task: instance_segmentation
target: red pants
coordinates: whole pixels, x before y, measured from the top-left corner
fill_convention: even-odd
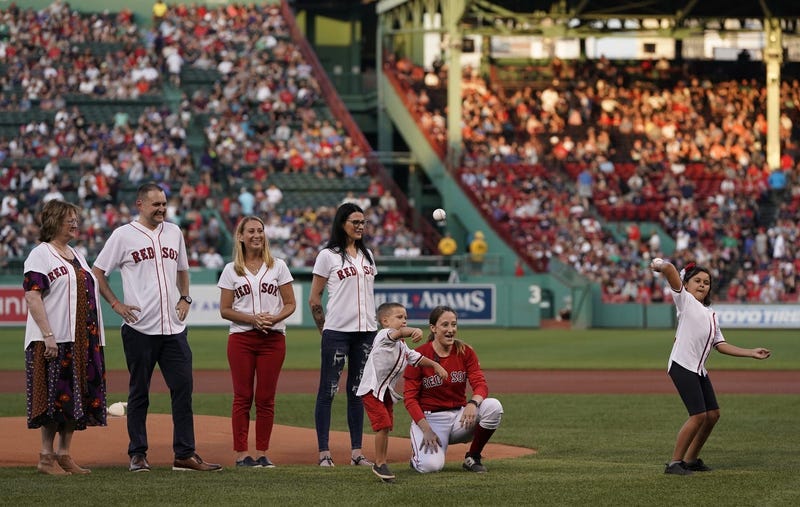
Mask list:
[[[269,449],[269,443],[274,421],[274,410],[277,382],[286,353],[285,335],[277,332],[264,333],[254,330],[243,333],[236,333],[229,335],[227,352],[231,373],[234,397],[232,407],[232,427],[234,451],[243,452],[248,450],[248,440],[250,412],[255,396],[256,416],[256,450],[265,451]]]

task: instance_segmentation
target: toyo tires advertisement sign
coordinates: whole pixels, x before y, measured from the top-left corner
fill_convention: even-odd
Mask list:
[[[409,321],[427,323],[432,309],[441,305],[452,307],[457,312],[459,324],[494,324],[496,320],[496,298],[495,285],[491,284],[436,285],[420,284],[375,284],[374,288],[376,304],[376,308],[381,304],[387,302],[399,302],[407,309]]]
[[[721,304],[712,306],[717,315],[723,332],[727,328],[768,328],[783,329],[800,328],[800,306],[796,305],[731,305]]]

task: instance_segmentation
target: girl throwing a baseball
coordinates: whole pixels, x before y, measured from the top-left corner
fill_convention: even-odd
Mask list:
[[[681,274],[671,262],[656,257],[651,263],[651,269],[664,275],[671,288],[677,311],[678,324],[668,366],[668,372],[688,411],[689,417],[679,431],[671,460],[666,466],[665,474],[685,475],[712,470],[698,456],[720,416],[719,406],[704,363],[713,348],[724,354],[733,356],[765,359],[770,356],[770,350],[763,348],[744,349],[726,342],[720,329],[717,315],[710,306],[711,276],[708,269],[689,263]]]

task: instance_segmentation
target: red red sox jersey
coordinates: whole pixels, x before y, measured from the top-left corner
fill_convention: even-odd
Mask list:
[[[169,222],[164,222],[151,231],[136,220],[114,230],[93,264],[108,274],[117,269],[121,272],[124,295],[124,304],[136,306],[141,309],[136,322],[126,324],[141,333],[151,335],[177,334],[184,330],[185,324],[178,317],[175,307],[180,298],[180,294],[177,284],[177,271],[188,271],[188,260],[183,236],[179,226]]]
[[[327,248],[319,252],[312,273],[327,279],[328,298],[326,307],[324,328],[344,332],[361,332],[377,330],[376,312],[374,294],[374,282],[377,270],[360,250],[355,258],[345,255],[345,262],[339,253]]]
[[[435,353],[432,341],[414,349],[422,355],[440,363],[447,371],[449,375],[445,381],[441,380],[432,367],[406,367],[404,376],[405,382],[404,393],[405,405],[414,422],[418,422],[425,417],[424,411],[437,411],[455,409],[462,407],[466,404],[466,386],[468,381],[472,389],[472,392],[484,398],[488,397],[488,387],[477,356],[471,347],[466,346],[463,354],[457,354],[454,347],[450,355],[446,357],[440,357]]]
[[[233,291],[233,309],[242,313],[253,315],[260,313],[278,314],[285,306],[280,293],[280,287],[292,282],[293,278],[285,262],[281,259],[275,258],[272,269],[267,267],[264,263],[258,273],[253,274],[246,270],[243,276],[237,275],[234,268],[234,263],[229,263],[225,266],[218,282],[218,287]],[[231,322],[229,333],[239,333],[253,330],[253,326],[237,322]],[[273,325],[272,330],[285,333],[286,325],[285,320]]]

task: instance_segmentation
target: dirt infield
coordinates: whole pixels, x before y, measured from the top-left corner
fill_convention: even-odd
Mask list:
[[[485,371],[492,393],[501,394],[529,393],[596,394],[649,394],[674,393],[674,387],[664,371],[643,370],[601,371],[583,370],[493,371]],[[93,428],[76,433],[73,454],[77,462],[87,466],[124,466],[127,462],[127,436],[124,418],[110,417],[107,428]],[[796,371],[714,371],[710,376],[718,393],[756,394],[800,394]],[[34,466],[39,446],[39,431],[26,429],[25,417],[0,418],[0,466]],[[316,464],[316,436],[314,430],[275,425],[271,442],[270,457],[276,464]],[[198,415],[194,418],[199,453],[208,461],[232,465],[230,418]],[[148,418],[150,445],[149,459],[154,466],[168,466],[172,461],[171,444],[172,425],[170,415],[152,414]],[[318,371],[287,370],[280,374],[278,393],[315,393],[317,388]],[[230,372],[197,370],[194,377],[196,393],[231,393]],[[347,465],[349,458],[349,436],[344,432],[331,432],[331,449],[334,460],[339,466]],[[536,450],[490,443],[484,453],[487,460],[535,454]],[[0,393],[25,392],[24,372],[0,372]],[[410,443],[407,438],[391,437],[389,462],[402,463],[408,459]],[[121,393],[127,392],[128,376],[127,371],[111,371],[107,373],[108,392]],[[467,445],[453,445],[448,450],[447,461],[461,461]],[[169,392],[161,375],[155,374],[151,388],[152,392]],[[369,457],[374,446],[371,434],[364,434],[364,448]],[[91,438],[91,445],[81,445]],[[251,440],[255,432],[251,427]]]
[[[128,439],[124,417],[109,417],[107,428],[90,428],[75,434],[72,451],[73,458],[83,466],[127,466],[127,447]],[[38,430],[27,430],[25,417],[0,418],[0,467],[19,466],[36,466],[40,443],[40,434]],[[301,464],[316,465],[317,450],[315,430],[277,425],[273,429],[269,454],[271,460],[279,466],[283,464]],[[204,416],[195,416],[197,450],[204,460],[229,466],[233,465],[233,458],[230,419],[226,417]],[[152,413],[148,418],[149,460],[152,466],[172,466],[172,424],[170,415]],[[347,433],[332,431],[330,437],[332,457],[338,466],[349,465],[349,437]],[[487,460],[522,456],[537,452],[532,449],[489,443],[483,453]],[[390,437],[388,458],[390,463],[406,463],[410,455],[410,442],[407,438]],[[448,447],[447,461],[458,462],[462,460],[467,449],[466,443]],[[363,442],[365,454],[372,457],[374,447],[373,436],[365,432]],[[251,443],[254,437],[254,423],[251,423]]]

